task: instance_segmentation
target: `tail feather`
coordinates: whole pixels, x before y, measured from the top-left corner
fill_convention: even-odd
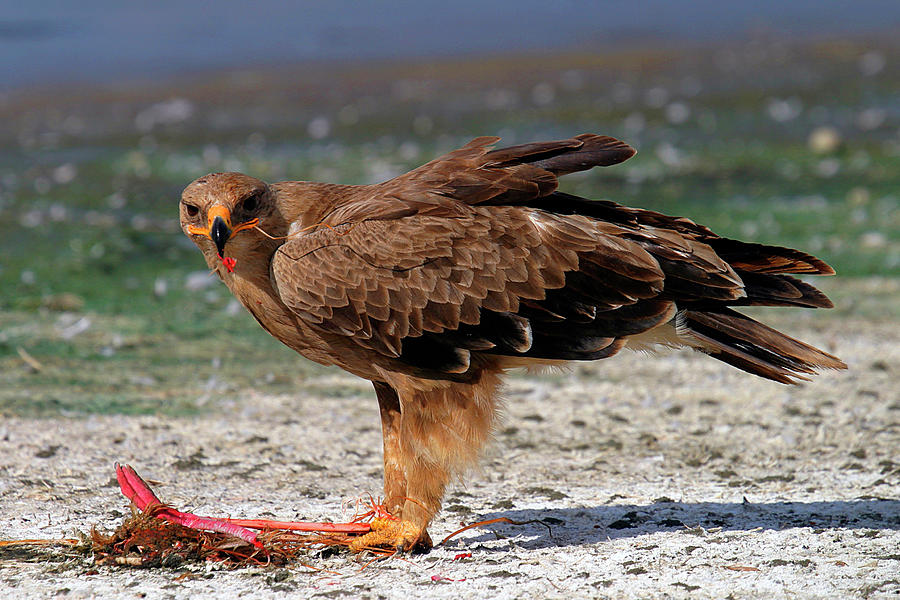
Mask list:
[[[706,240],[720,256],[734,268],[743,271],[759,273],[784,273],[818,275],[835,275],[833,268],[821,260],[807,253],[791,248],[754,243],[750,243],[732,239],[716,237]]]
[[[680,314],[681,335],[695,340],[697,349],[713,357],[748,372],[783,383],[796,383],[800,380],[806,380],[805,374],[811,374],[821,368],[846,369],[846,364],[836,357],[805,343],[801,342],[735,311],[724,308],[709,311],[685,310]]]
[[[731,305],[786,306],[792,306],[812,308],[833,308],[833,303],[825,294],[810,284],[788,275],[746,272],[738,269],[736,271],[741,278],[745,287],[746,297],[730,302]]]

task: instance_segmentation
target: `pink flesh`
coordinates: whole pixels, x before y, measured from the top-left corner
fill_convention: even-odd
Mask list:
[[[163,504],[146,483],[130,465],[116,465],[116,476],[122,493],[142,511],[155,507],[155,515],[170,522],[194,529],[215,531],[235,536],[248,542],[259,548],[264,549],[254,533],[247,528],[260,529],[355,534],[363,534],[370,531],[370,525],[366,523],[337,523],[289,522],[258,519],[216,519],[179,511]]]
[[[338,523],[316,522],[289,522],[260,519],[223,519],[227,522],[244,527],[256,529],[288,530],[297,531],[336,533],[361,534],[368,533],[371,529],[369,523]]]
[[[176,524],[195,529],[214,531],[234,536],[254,545],[261,550],[265,550],[252,531],[228,521],[200,516],[164,506],[149,487],[133,468],[127,465],[123,466],[116,464],[116,472],[121,491],[127,497],[142,511],[154,505],[158,505],[163,507],[155,511],[155,516]]]

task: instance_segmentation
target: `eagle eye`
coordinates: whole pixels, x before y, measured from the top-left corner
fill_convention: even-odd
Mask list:
[[[242,202],[242,207],[245,212],[253,212],[258,208],[259,204],[259,193],[251,195]]]
[[[199,207],[189,204],[184,203],[185,211],[189,217],[196,217],[199,213]]]

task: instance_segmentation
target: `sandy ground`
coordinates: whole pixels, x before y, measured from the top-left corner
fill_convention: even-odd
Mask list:
[[[61,551],[0,548],[0,596],[23,598],[351,597],[638,598],[895,598],[900,592],[900,335],[896,328],[830,320],[824,325],[805,319],[792,332],[839,353],[852,366],[849,372],[829,373],[801,387],[786,387],[751,377],[700,355],[681,353],[651,358],[629,354],[555,375],[520,375],[509,380],[505,418],[481,470],[451,490],[432,534],[437,541],[463,523],[503,516],[517,520],[540,519],[550,525],[501,525],[469,531],[427,555],[379,562],[360,571],[362,561],[347,554],[309,556],[306,560],[335,574],[315,573],[303,567],[226,570],[213,564],[176,569],[93,568],[91,559]],[[186,419],[118,416],[52,420],[10,419],[0,424],[0,518],[6,539],[55,538],[96,525],[111,530],[129,509],[113,482],[113,462],[129,462],[148,478],[164,482],[155,488],[167,502],[205,514],[336,520],[342,518],[342,501],[380,490],[380,428],[369,384],[330,370],[311,388],[340,390],[331,396],[262,397],[249,392],[237,400],[213,406],[209,417]]]

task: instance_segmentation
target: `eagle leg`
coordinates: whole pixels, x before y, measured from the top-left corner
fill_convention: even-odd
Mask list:
[[[401,411],[399,398],[395,390],[386,383],[378,382],[373,382],[379,405],[383,436],[384,476],[384,506],[388,513],[399,516],[402,510],[403,504],[407,496],[407,483],[405,473],[400,460]]]
[[[371,523],[371,532],[354,541],[351,545],[351,550],[362,551],[371,548],[391,547],[403,551],[428,551],[433,544],[425,528],[434,512],[417,522],[403,519],[405,506],[408,502],[406,469],[404,467],[402,444],[403,425],[400,400],[396,391],[386,383],[375,381],[374,386],[379,405],[383,435],[384,473],[384,500],[383,507],[387,513],[375,518]]]
[[[492,429],[496,412],[494,395],[499,379],[495,373],[482,372],[470,382],[429,381],[394,373],[388,375],[389,382],[374,382],[382,421],[384,451],[385,507],[390,516],[372,521],[372,532],[354,542],[353,548],[390,547],[406,551],[430,549],[432,543],[426,529],[440,508],[445,489],[451,478],[460,474],[475,463]]]

